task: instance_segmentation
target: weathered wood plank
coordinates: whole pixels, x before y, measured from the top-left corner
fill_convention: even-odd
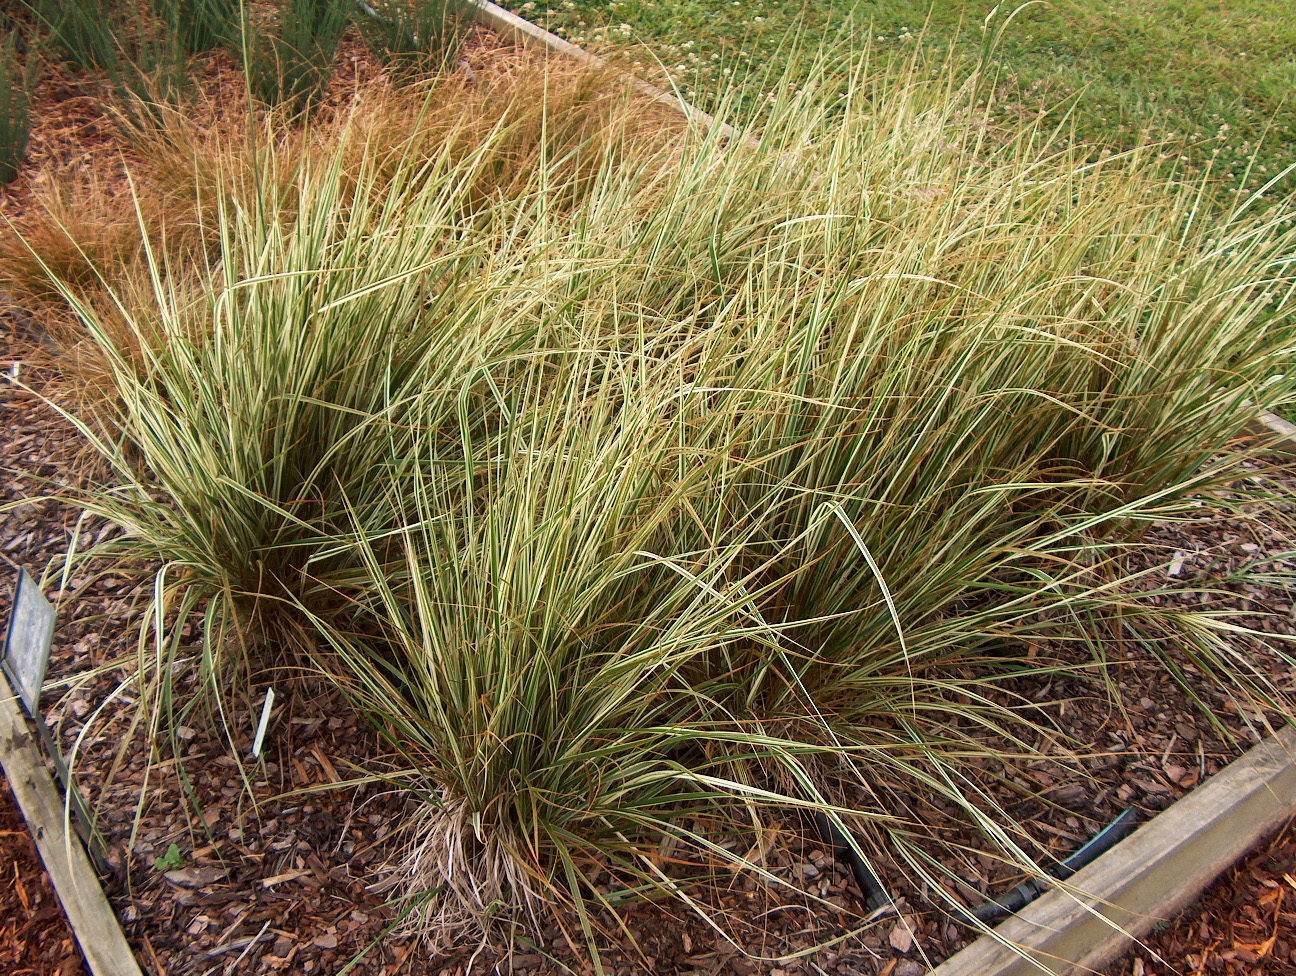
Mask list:
[[[593,66],[608,67],[606,61],[487,0],[472,0],[468,5],[472,19],[527,47],[539,47]],[[688,119],[709,127],[718,126],[722,136],[729,141],[743,141],[754,146],[754,141],[729,124],[720,122],[711,115],[696,108],[676,95],[626,73],[620,72],[643,95],[678,112]]]
[[[18,700],[11,694],[7,683],[0,679],[0,761],[93,976],[140,976],[141,971],[78,837],[66,831],[63,799],[43,761]]]
[[[1296,455],[1296,426],[1272,412],[1261,410],[1255,417],[1244,425],[1243,432],[1253,436],[1266,438],[1271,441],[1273,453],[1284,455]]]
[[[1169,918],[1192,902],[1210,882],[1296,813],[1296,726],[1289,726],[1242,756],[1069,880],[1068,890],[1053,889],[995,930],[1001,939],[1020,948],[1028,958],[992,936],[984,936],[932,971],[930,976],[1028,976],[1042,972],[1061,974],[1095,972],[1127,950],[1133,938],[1145,936],[1157,921]]]

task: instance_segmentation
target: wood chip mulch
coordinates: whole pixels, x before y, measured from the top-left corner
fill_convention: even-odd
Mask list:
[[[1289,822],[1279,834],[1255,853],[1226,872],[1190,909],[1168,924],[1161,925],[1109,975],[1116,976],[1296,976],[1296,822]]]
[[[51,883],[42,866],[37,849],[8,787],[0,776],[0,928],[0,971],[9,976],[83,976],[85,968]]]

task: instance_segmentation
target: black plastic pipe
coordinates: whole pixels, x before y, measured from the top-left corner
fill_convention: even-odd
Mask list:
[[[1047,871],[1048,878],[1066,880],[1131,833],[1138,825],[1139,815],[1136,808],[1127,809],[1075,852]],[[1029,880],[1015,887],[1000,898],[989,900],[964,914],[983,924],[989,924],[1009,914],[1015,913],[1036,899],[1051,886],[1050,881],[1041,878]],[[965,917],[960,920],[967,924],[976,924]]]
[[[834,821],[821,811],[815,811],[814,819],[819,835],[838,860],[847,863],[870,911],[877,911],[891,904],[891,900],[859,853],[851,839]],[[1076,851],[1046,871],[1049,879],[1066,880],[1130,834],[1138,826],[1139,812],[1132,807],[1125,810]],[[1035,900],[1051,886],[1051,881],[1042,878],[1029,880],[1017,886],[1000,898],[989,900],[973,909],[955,913],[955,917],[964,924],[974,926],[989,924],[1018,911]]]
[[[814,815],[815,823],[821,838],[826,845],[830,846],[836,859],[849,863],[853,875],[870,911],[876,911],[890,904],[890,899],[858,852],[848,835],[822,811],[816,811]]]

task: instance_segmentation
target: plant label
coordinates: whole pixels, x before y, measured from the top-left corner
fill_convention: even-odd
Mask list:
[[[260,756],[274,701],[274,690],[271,686],[267,691],[259,722],[256,731],[252,752],[253,758],[259,758]]]
[[[36,583],[25,570],[21,570],[18,578],[2,661],[2,665],[11,683],[31,715],[37,715],[40,694],[50,653],[55,621],[55,609],[44,597]]]

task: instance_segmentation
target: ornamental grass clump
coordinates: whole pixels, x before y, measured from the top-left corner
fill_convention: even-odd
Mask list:
[[[468,29],[466,13],[462,0],[377,0],[373,3],[361,2],[355,21],[368,45],[389,70],[400,76],[420,75],[449,65],[456,59]]]
[[[55,56],[82,70],[111,69],[118,66],[122,52],[119,32],[122,26],[120,8],[109,0],[22,0],[19,6],[30,14],[41,35],[47,39]]]
[[[212,617],[238,632],[236,643],[259,650],[318,645],[318,637],[299,639],[301,614],[331,615],[356,599],[349,589],[363,569],[348,543],[370,500],[379,505],[371,531],[392,529],[391,487],[407,477],[390,461],[414,450],[391,439],[427,436],[404,418],[415,403],[425,423],[434,393],[445,423],[458,422],[464,394],[483,366],[512,349],[532,350],[543,295],[529,295],[530,278],[517,282],[505,236],[518,228],[483,226],[482,198],[524,194],[542,160],[570,158],[583,142],[631,142],[638,133],[617,134],[627,98],[590,97],[587,73],[568,70],[531,84],[552,89],[553,129],[537,126],[541,149],[529,143],[523,95],[494,100],[495,125],[482,134],[481,96],[465,101],[455,80],[447,80],[434,103],[407,91],[387,101],[376,90],[364,116],[304,130],[249,119],[216,147],[176,114],[166,116],[171,129],[139,133],[154,165],[127,202],[86,185],[45,200],[47,211],[11,242],[10,285],[30,303],[66,306],[56,337],[65,346],[63,398],[115,466],[120,488],[90,502],[136,531],[132,546],[153,539],[152,557],[177,563],[167,577],[189,593],[200,576]],[[566,194],[593,177],[566,161]],[[226,491],[233,506],[210,507]],[[124,437],[124,452],[107,446]]]
[[[275,26],[252,22],[246,13],[241,42],[243,58],[251,90],[259,99],[271,106],[282,105],[294,111],[303,111],[320,98],[331,74],[337,47],[348,24],[352,6],[349,0],[288,0],[279,7]]]
[[[17,55],[18,34],[10,32],[0,42],[0,185],[10,182],[17,174],[23,160],[31,133],[30,98],[28,87],[28,74]]]
[[[718,127],[670,125],[626,95],[583,117],[556,111],[580,78],[513,72],[534,94],[481,123],[423,128],[467,82],[442,79],[410,113],[411,127],[367,123],[363,96],[330,141],[262,143],[254,180],[229,182],[205,217],[208,263],[178,262],[152,234],[144,289],[112,291],[130,339],[63,285],[112,379],[102,417],[82,420],[117,481],[85,502],[128,528],[116,546],[160,560],[153,646],[181,653],[167,611],[206,608],[205,665],[282,655],[335,681],[409,764],[392,778],[422,799],[392,881],[419,897],[411,919],[437,940],[550,913],[590,945],[631,897],[671,896],[708,911],[695,882],[741,870],[781,884],[748,850],[768,822],[820,807],[857,829],[864,851],[943,891],[958,853],[934,857],[929,817],[946,808],[981,831],[987,851],[1035,871],[1042,855],[994,802],[978,764],[1032,756],[1041,713],[1017,708],[1005,675],[1046,668],[1030,654],[1051,641],[1185,643],[1199,670],[1240,696],[1292,711],[1261,669],[1220,641],[1209,614],[1170,613],[1134,596],[1114,557],[1149,523],[1182,515],[1237,473],[1232,437],[1257,403],[1278,407],[1292,398],[1294,235],[1288,210],[1208,212],[1203,188],[1173,184],[1146,153],[1087,162],[1054,131],[990,126],[976,87],[917,63],[905,77],[873,75],[859,58],[850,75],[780,92],[755,143],[724,140]],[[164,688],[172,668],[143,660],[140,667]]]
[[[152,0],[153,9],[166,23],[173,36],[184,51],[194,53],[208,51],[220,46],[236,49],[239,42],[242,28],[242,0]]]

